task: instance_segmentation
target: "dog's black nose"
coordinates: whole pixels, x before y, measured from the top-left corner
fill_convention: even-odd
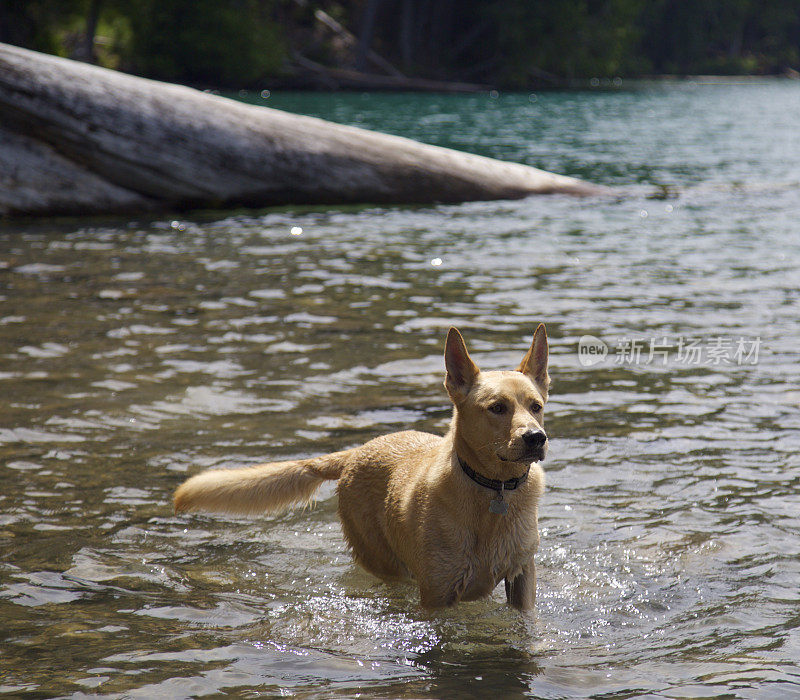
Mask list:
[[[547,439],[546,434],[541,430],[532,430],[532,429],[525,432],[522,437],[525,443],[528,447],[534,448],[543,446]]]

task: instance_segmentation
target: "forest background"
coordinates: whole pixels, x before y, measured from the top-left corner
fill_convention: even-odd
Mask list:
[[[588,82],[605,84],[625,78],[661,75],[800,75],[800,4],[795,0],[573,0],[336,0],[316,2],[297,0],[0,0],[0,41],[91,62],[151,78],[217,89],[278,87],[333,88],[349,84],[342,76],[389,75],[388,86],[413,88],[416,79],[514,90],[566,86]]]

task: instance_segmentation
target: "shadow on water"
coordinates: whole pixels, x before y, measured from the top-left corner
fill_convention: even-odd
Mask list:
[[[456,643],[453,648],[439,648],[420,655],[416,660],[416,664],[427,671],[431,676],[414,691],[423,691],[428,698],[445,697],[484,698],[489,694],[496,694],[505,697],[522,697],[530,692],[533,679],[542,673],[542,669],[529,655],[522,652],[512,653],[498,651],[503,648],[504,640],[489,640],[486,650],[474,649],[459,649]]]

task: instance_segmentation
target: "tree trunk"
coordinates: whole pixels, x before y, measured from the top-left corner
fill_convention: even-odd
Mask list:
[[[79,59],[89,63],[96,63],[96,56],[94,47],[94,43],[103,0],[91,0],[89,4],[85,30],[83,40],[82,54]]]
[[[0,43],[0,214],[79,214],[235,206],[263,206],[296,203],[423,203],[516,198],[537,193],[597,194],[605,190],[582,181],[515,164],[423,144],[406,139],[242,103],[183,87],[140,78]]]
[[[402,6],[400,36],[400,43],[401,59],[404,70],[408,71],[413,69],[414,57],[414,39],[413,35],[414,21],[414,0],[402,0]]]
[[[367,71],[368,57],[373,39],[378,10],[382,0],[367,0],[367,4],[364,13],[356,57],[356,70],[363,72]]]

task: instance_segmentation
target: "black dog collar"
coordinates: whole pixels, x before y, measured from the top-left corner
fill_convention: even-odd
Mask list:
[[[457,455],[458,462],[466,475],[476,483],[484,487],[497,491],[501,498],[503,491],[514,490],[526,481],[528,477],[530,469],[530,464],[524,475],[504,481],[496,479],[490,479],[481,475],[471,468],[461,457]]]

